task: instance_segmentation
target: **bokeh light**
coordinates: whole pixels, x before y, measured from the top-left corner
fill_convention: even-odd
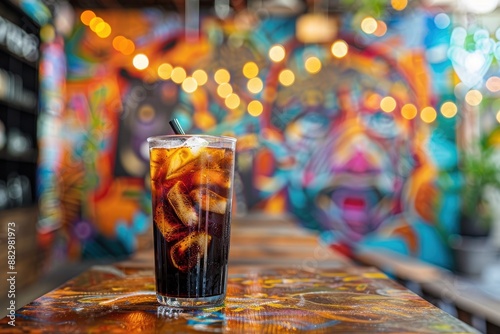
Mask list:
[[[437,117],[437,113],[435,109],[432,107],[429,106],[422,109],[420,115],[421,119],[426,123],[430,123],[429,124],[435,121]]]
[[[450,101],[446,102],[441,105],[440,111],[443,116],[447,118],[451,118],[455,116],[457,114],[458,110],[456,104]]]
[[[282,61],[285,57],[285,48],[281,45],[277,44],[272,46],[269,51],[269,58],[274,62],[278,62]]]
[[[257,94],[261,92],[263,88],[263,83],[261,79],[257,77],[250,79],[247,84],[247,90],[254,94]]]
[[[198,86],[202,86],[207,83],[208,79],[208,75],[207,74],[204,70],[200,69],[193,71],[192,77],[197,81]]]
[[[306,71],[312,74],[318,73],[321,69],[322,65],[320,59],[314,56],[310,56],[312,57],[307,58],[304,65],[305,65],[305,67]]]
[[[383,98],[382,99],[380,102],[380,107],[384,112],[388,113],[394,111],[394,110],[396,107],[396,100],[392,97],[388,96]]]
[[[376,31],[377,27],[377,20],[370,16],[366,16],[361,22],[361,28],[364,33],[368,34],[372,34]]]
[[[263,110],[263,106],[261,102],[256,100],[253,100],[248,104],[247,109],[248,113],[252,116],[256,117],[262,114]]]
[[[254,62],[248,62],[243,66],[243,70],[242,70],[245,77],[249,79],[253,78],[257,76],[259,72],[259,69],[256,63]]]
[[[158,68],[157,72],[159,77],[164,80],[166,80],[170,79],[172,73],[173,67],[173,66],[167,63],[162,63]]]
[[[239,106],[241,102],[239,96],[235,94],[231,94],[225,98],[225,105],[230,109],[235,109]]]
[[[171,76],[171,80],[176,83],[179,84],[180,84],[186,79],[187,75],[187,74],[184,68],[180,67],[175,67],[172,69]]]
[[[406,8],[408,4],[408,0],[391,0],[391,4],[392,8],[393,8],[397,11],[401,11],[405,9]]]
[[[214,74],[214,79],[218,84],[227,83],[230,81],[230,74],[228,70],[221,68],[222,69],[218,69]]]
[[[434,19],[434,24],[440,29],[445,29],[451,24],[451,20],[449,16],[445,13],[440,13],[436,15]]]
[[[478,106],[481,102],[483,97],[481,92],[477,90],[470,90],[465,96],[465,101],[471,106]]]
[[[91,10],[86,10],[82,12],[80,16],[81,21],[84,25],[89,26],[91,20],[96,17],[96,14]]]
[[[112,32],[111,27],[108,23],[104,22],[100,22],[97,26],[96,25],[95,32],[100,38],[107,38],[111,33]]]
[[[500,77],[496,76],[493,76],[489,78],[488,79],[486,82],[486,88],[492,92],[499,92],[500,90]]]
[[[338,58],[341,58],[347,55],[348,51],[348,44],[343,40],[338,40],[334,42],[331,47],[331,51],[332,55]]]
[[[89,25],[90,29],[95,32],[96,28],[98,24],[104,22],[104,20],[102,18],[98,17],[94,17],[94,18],[90,20]]]
[[[496,119],[499,124],[500,122],[500,109],[496,114]]]
[[[410,120],[414,119],[417,115],[418,111],[415,105],[414,105],[410,103],[409,104],[405,104],[401,109],[401,113],[404,118],[408,120]]]
[[[181,86],[184,91],[188,93],[193,93],[198,88],[198,84],[196,80],[192,77],[188,77],[183,81]]]
[[[149,61],[148,57],[144,54],[137,54],[133,59],[133,65],[136,69],[141,70],[142,70],[146,69],[149,65]]]
[[[287,69],[285,69],[281,71],[279,75],[279,82],[284,86],[290,86],[294,83],[295,79],[295,75],[294,74],[291,70]]]
[[[382,37],[383,36],[387,33],[387,26],[385,22],[380,20],[378,21],[377,22],[377,27],[373,34],[374,35],[378,37]]]
[[[223,83],[219,85],[217,89],[217,93],[220,97],[225,98],[232,94],[233,93],[233,89],[232,86],[228,83]]]

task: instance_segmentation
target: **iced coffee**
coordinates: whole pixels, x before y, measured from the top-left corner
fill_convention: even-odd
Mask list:
[[[229,137],[174,135],[149,138],[152,198],[154,227],[155,267],[157,299],[161,304],[176,307],[192,308],[213,306],[222,303],[225,297],[230,233],[231,211],[236,139]]]

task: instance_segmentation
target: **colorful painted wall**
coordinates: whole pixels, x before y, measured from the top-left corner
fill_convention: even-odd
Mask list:
[[[175,14],[146,9],[97,12],[98,21],[87,11],[64,42],[66,71],[65,94],[57,135],[56,186],[51,190],[57,200],[51,215],[46,215],[39,236],[52,255],[49,261],[58,261],[69,254],[71,258],[90,258],[125,255],[150,245],[150,196],[148,186],[148,153],[145,140],[148,136],[171,133],[167,121],[176,116],[187,132],[231,135],[238,138],[237,157],[238,169],[235,181],[236,214],[259,210],[271,213],[291,213],[304,228],[317,230],[325,240],[344,252],[361,247],[387,247],[447,267],[451,263],[444,239],[456,229],[459,203],[455,119],[445,117],[438,111],[445,102],[454,102],[453,87],[454,73],[446,54],[450,38],[451,26],[436,25],[435,13],[416,10],[387,19],[387,30],[371,36],[354,30],[349,19],[342,20],[337,44],[302,44],[295,37],[295,18],[258,18],[247,13],[225,21],[210,17],[202,18],[200,36],[185,36],[182,19]],[[140,58],[133,57],[142,53],[149,61],[141,71]]]

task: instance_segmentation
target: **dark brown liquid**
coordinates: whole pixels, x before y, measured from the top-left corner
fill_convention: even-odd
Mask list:
[[[234,153],[228,149],[204,147],[193,155],[189,148],[184,147],[175,149],[157,148],[151,149],[151,175],[154,229],[156,288],[158,293],[165,296],[184,298],[217,296],[224,293],[226,278],[229,247],[231,198],[230,186],[234,160]]]

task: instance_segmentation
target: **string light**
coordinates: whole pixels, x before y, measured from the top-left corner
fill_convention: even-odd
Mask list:
[[[247,62],[243,67],[243,73],[246,78],[251,79],[257,76],[259,72],[259,69],[256,63],[254,62]]]
[[[161,79],[166,80],[170,79],[172,72],[173,68],[172,65],[171,65],[167,63],[163,63],[158,67],[157,71],[158,75]]]
[[[239,96],[235,94],[231,94],[225,98],[225,105],[230,109],[235,109],[239,106],[241,102]]]
[[[188,77],[183,81],[181,86],[184,91],[188,93],[193,93],[198,88],[198,84],[196,80],[192,77]]]
[[[187,75],[186,71],[181,67],[175,67],[172,69],[171,76],[171,80],[175,83],[180,84],[186,79]]]
[[[262,114],[263,110],[263,106],[261,102],[257,100],[253,100],[248,104],[247,109],[248,113],[252,116],[257,117]]]
[[[377,27],[377,20],[370,16],[368,16],[364,18],[361,23],[361,30],[367,34],[372,34],[376,31]]]
[[[392,97],[388,96],[383,98],[382,99],[380,102],[380,107],[384,112],[389,113],[393,111],[396,107],[396,100]]]
[[[269,58],[274,62],[278,62],[282,61],[285,57],[285,48],[281,45],[277,44],[272,46],[269,51]]]
[[[305,67],[306,71],[312,74],[314,74],[318,73],[321,69],[322,65],[320,59],[316,57],[312,56],[312,57],[307,58],[305,62]]]
[[[232,94],[233,93],[233,89],[231,85],[227,83],[223,83],[219,85],[217,89],[217,93],[220,97],[225,98]]]
[[[435,109],[434,108],[429,106],[422,109],[420,115],[421,119],[426,123],[430,123],[429,124],[435,121],[437,117],[437,113]]]
[[[338,40],[334,42],[331,47],[331,51],[332,55],[338,58],[341,58],[347,55],[348,51],[348,47],[347,43],[343,40]]]
[[[192,76],[196,81],[198,85],[198,86],[202,86],[207,83],[208,79],[208,75],[207,74],[204,70],[198,69],[193,72]]]
[[[214,79],[218,84],[227,83],[230,81],[230,74],[228,71],[228,70],[221,68],[223,69],[218,69],[214,74]]]
[[[447,118],[451,118],[455,116],[457,114],[458,110],[457,106],[452,102],[447,102],[443,103],[440,109],[441,114],[445,117]]]
[[[499,92],[500,90],[500,78],[496,76],[491,76],[486,82],[486,88],[492,92]]]
[[[81,13],[80,18],[81,21],[84,25],[89,26],[91,20],[96,17],[96,15],[93,11],[89,10],[86,10]]]
[[[401,112],[402,115],[405,119],[410,120],[414,119],[417,115],[418,111],[415,105],[411,104],[406,104],[402,107]]]
[[[133,62],[132,62],[134,67],[139,70],[143,70],[146,69],[149,65],[149,61],[148,57],[144,54],[138,54],[133,58]]]
[[[476,90],[470,90],[465,96],[465,100],[469,105],[474,106],[478,106],[481,102],[483,97],[480,91]]]
[[[294,74],[291,70],[287,69],[285,69],[281,71],[278,78],[279,82],[284,86],[290,86],[294,83],[295,79],[295,75]]]
[[[404,10],[407,6],[408,4],[408,0],[391,0],[391,5],[396,11],[400,11]]]
[[[263,83],[261,79],[257,77],[250,79],[247,84],[247,88],[251,93],[256,94],[260,93],[262,91],[263,87]]]

